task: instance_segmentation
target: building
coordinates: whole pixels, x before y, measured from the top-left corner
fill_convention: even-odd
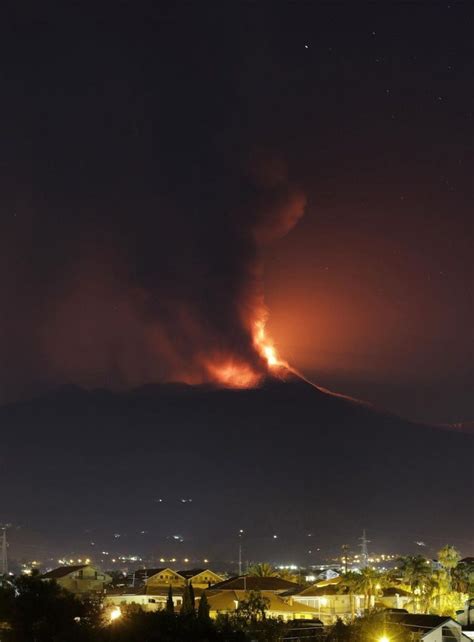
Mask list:
[[[212,586],[215,591],[236,591],[265,591],[278,594],[294,590],[298,591],[301,587],[296,583],[277,577],[264,577],[245,575],[230,578]]]
[[[224,578],[218,575],[209,569],[190,569],[186,570],[181,570],[176,572],[188,582],[192,583],[193,588],[201,588],[205,589],[224,581]]]
[[[414,614],[398,612],[388,614],[388,620],[404,627],[414,634],[422,642],[468,642],[469,638],[463,634],[461,624],[448,617],[442,616],[418,614]]]
[[[267,617],[281,619],[286,621],[303,619],[306,620],[316,620],[318,616],[317,610],[297,603],[291,604],[286,601],[273,591],[263,590],[259,592],[262,597],[266,599],[268,606],[266,613]],[[215,618],[220,614],[229,614],[234,612],[238,609],[240,602],[248,598],[248,591],[230,589],[220,590],[212,589],[205,592],[209,605],[211,618]],[[269,578],[258,578],[261,579],[271,579]]]
[[[362,615],[364,610],[364,595],[352,595],[345,589],[340,589],[337,582],[333,582],[322,585],[316,584],[288,597],[292,604],[296,603],[316,609],[319,619],[326,625],[333,624],[338,618],[346,620],[356,616]]]
[[[106,587],[112,580],[110,576],[90,564],[83,564],[74,566],[61,566],[41,576],[44,581],[55,581],[63,588],[73,593],[78,596],[83,596],[95,593],[99,594],[104,592]]]
[[[413,598],[411,593],[399,587],[389,587],[381,589],[381,594],[377,598],[375,606],[391,609],[407,609],[407,607],[412,601]]]
[[[456,612],[457,620],[462,626],[464,632],[469,638],[474,639],[474,598],[470,598],[465,602],[464,609]]]
[[[165,587],[157,588],[155,593],[148,593],[143,585],[135,589],[129,587],[123,590],[117,589],[107,591],[103,601],[104,607],[124,607],[130,605],[138,605],[144,611],[151,612],[165,609],[167,603],[169,592],[169,586]],[[172,598],[175,611],[178,613],[182,605],[184,588],[178,587],[172,587]],[[199,594],[203,591],[198,590]]]
[[[168,588],[171,584],[172,589],[186,586],[186,579],[175,571],[169,568],[161,567],[163,568],[148,568],[135,570],[130,581],[133,589],[143,587],[145,593],[154,593],[159,588],[159,592],[165,588],[167,593]]]
[[[327,625],[333,624],[338,618],[347,621],[363,614],[366,607],[364,594],[351,594],[347,588],[340,585],[341,578],[337,577],[327,581],[317,583],[297,593],[288,594],[292,602],[298,602],[317,609],[321,620]],[[405,609],[412,599],[411,594],[399,587],[379,588],[377,597],[371,595],[371,607]]]
[[[151,612],[163,609],[166,604],[166,598],[163,596],[157,597],[146,594],[141,588],[135,592],[131,589],[124,592],[117,590],[109,591],[105,596],[103,602],[104,609],[111,609],[114,607],[125,607],[131,605],[138,605],[143,611]],[[173,597],[173,602],[175,603],[175,597]]]

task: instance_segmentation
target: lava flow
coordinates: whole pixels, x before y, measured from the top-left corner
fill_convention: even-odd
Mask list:
[[[262,367],[258,368],[247,362],[234,357],[220,360],[216,363],[208,363],[207,368],[212,378],[222,385],[233,388],[249,388],[256,387],[261,381],[266,374],[281,374],[282,370],[286,371],[290,368],[287,362],[281,359],[278,354],[273,341],[267,336],[265,326],[265,320],[261,319],[254,322],[253,327],[253,345],[262,363]]]

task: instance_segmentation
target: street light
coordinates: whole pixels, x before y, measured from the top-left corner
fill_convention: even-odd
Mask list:
[[[111,622],[115,621],[120,618],[122,614],[121,611],[120,607],[115,607],[110,613],[110,620]]]
[[[390,642],[389,638],[385,635],[383,635],[379,640],[379,642]]]

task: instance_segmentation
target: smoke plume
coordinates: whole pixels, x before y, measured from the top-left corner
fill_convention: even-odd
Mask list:
[[[259,332],[263,336],[267,312],[264,303],[262,252],[265,245],[287,233],[304,213],[305,197],[290,181],[284,162],[260,153],[214,178],[205,169],[192,181],[159,192],[159,196],[142,202],[136,195],[118,200],[109,199],[88,209],[37,211],[32,205],[29,215],[11,223],[1,286],[10,305],[3,319],[0,336],[5,385],[3,399],[22,396],[31,390],[67,382],[88,386],[127,387],[153,381],[181,381],[192,383],[215,381],[231,385],[254,385],[269,366],[255,336]]]

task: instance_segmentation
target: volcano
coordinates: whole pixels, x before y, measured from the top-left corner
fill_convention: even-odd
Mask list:
[[[252,554],[271,559],[291,554],[308,562],[318,547],[335,547],[358,536],[364,527],[380,542],[399,550],[417,539],[456,542],[469,534],[469,506],[465,504],[466,489],[472,488],[473,436],[432,426],[415,424],[359,401],[328,392],[293,374],[283,380],[268,376],[258,388],[230,389],[209,385],[155,384],[120,393],[102,389],[90,390],[68,386],[32,400],[0,407],[1,443],[1,509],[4,520],[49,533],[52,542],[74,542],[78,551],[90,546],[110,547],[120,542],[121,549],[157,552],[176,545],[187,555],[191,551],[229,558],[237,531],[245,528],[252,540]]]

